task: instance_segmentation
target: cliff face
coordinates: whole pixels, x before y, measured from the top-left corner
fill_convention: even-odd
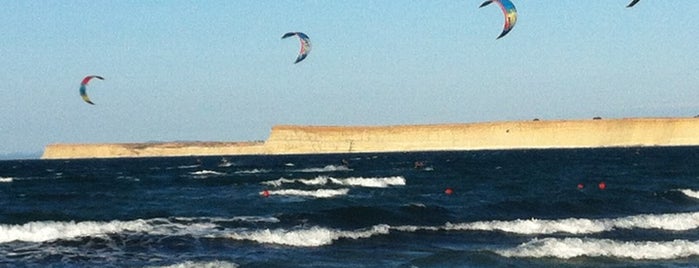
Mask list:
[[[267,142],[249,143],[175,143],[141,144],[56,144],[47,146],[42,158],[140,157],[149,156],[284,154],[348,153],[353,152],[395,152],[418,151],[543,148],[583,148],[649,146],[699,146],[699,118],[629,118],[625,119],[538,121],[524,121],[459,124],[387,126],[367,127],[299,126],[274,126]]]
[[[264,146],[264,142],[173,142],[169,143],[135,143],[113,144],[52,144],[47,146],[41,158],[44,159],[96,158],[144,157],[179,156],[189,156],[196,155],[200,156],[211,155],[233,155],[256,154],[263,154],[262,150]]]

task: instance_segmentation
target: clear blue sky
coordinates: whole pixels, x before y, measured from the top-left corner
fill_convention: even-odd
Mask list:
[[[376,125],[444,123],[542,119],[582,119],[594,117],[691,116],[699,114],[699,27],[696,23],[699,0],[642,0],[633,8],[625,8],[628,0],[580,1],[548,1],[514,0],[520,16],[516,26],[506,37],[496,40],[503,26],[503,14],[495,5],[479,9],[480,0],[364,1],[7,1],[0,10],[0,154],[41,151],[48,143],[135,142],[187,140],[226,141],[265,140],[273,124],[330,125]],[[313,49],[305,61],[293,65],[299,47],[298,40],[280,39],[288,31],[303,31],[311,37]],[[77,92],[82,77],[92,74],[104,76],[106,81],[91,81],[88,92],[95,106],[84,103]]]

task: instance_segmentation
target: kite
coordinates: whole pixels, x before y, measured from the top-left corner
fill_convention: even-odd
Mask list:
[[[87,76],[82,80],[80,88],[80,94],[83,100],[88,103],[94,105],[94,104],[89,98],[87,95],[86,91],[86,87],[88,83],[89,83],[91,79],[96,78],[102,80],[104,80],[104,78],[100,76],[94,75],[89,75],[91,76]]]
[[[634,0],[628,4],[627,7],[628,8],[632,7],[640,1],[641,0]]]
[[[498,39],[503,37],[512,30],[517,20],[517,12],[515,7],[513,3],[509,0],[487,0],[480,6],[481,8],[486,6],[494,2],[498,4],[501,8],[504,14],[505,18],[505,22],[503,30],[501,34],[496,38]]]
[[[283,39],[290,37],[295,35],[298,36],[301,44],[301,46],[298,57],[294,63],[297,63],[305,59],[310,51],[311,50],[311,46],[309,37],[305,34],[301,32],[290,32],[283,35],[282,38]]]

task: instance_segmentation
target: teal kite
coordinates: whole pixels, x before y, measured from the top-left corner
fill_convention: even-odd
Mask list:
[[[486,6],[494,2],[500,6],[504,14],[505,18],[505,22],[503,30],[497,39],[503,38],[506,34],[510,32],[516,23],[517,19],[517,12],[515,7],[513,3],[509,0],[488,0],[481,4],[481,8]]]

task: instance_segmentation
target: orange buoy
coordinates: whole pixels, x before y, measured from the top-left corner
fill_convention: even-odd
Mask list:
[[[606,188],[606,183],[603,181],[598,184],[598,188],[601,190],[605,190]]]

